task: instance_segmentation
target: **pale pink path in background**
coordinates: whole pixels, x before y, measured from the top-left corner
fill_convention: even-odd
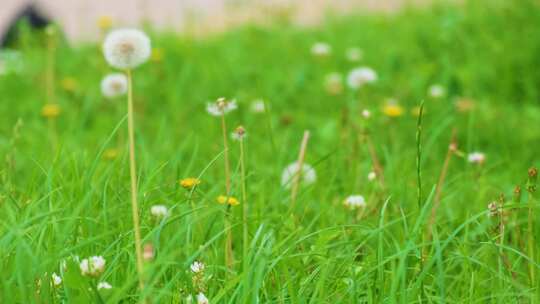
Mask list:
[[[329,10],[335,13],[358,13],[376,11],[394,11],[406,3],[421,3],[429,0],[34,0],[39,6],[62,25],[68,37],[74,40],[94,40],[100,35],[95,22],[101,16],[108,16],[112,18],[115,26],[135,26],[140,25],[142,20],[148,20],[155,28],[179,31],[191,31],[196,34],[217,31],[248,21],[263,23],[276,14],[289,14],[294,21],[300,24],[312,24],[322,19]],[[33,2],[28,0],[0,0],[0,29],[2,33],[14,14],[26,3]]]

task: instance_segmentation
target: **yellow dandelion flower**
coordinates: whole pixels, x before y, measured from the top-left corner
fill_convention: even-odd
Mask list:
[[[403,111],[403,107],[399,106],[401,105],[390,103],[383,107],[383,114],[384,114],[389,117],[398,117],[402,115],[403,115],[404,109]]]
[[[41,111],[42,116],[46,118],[51,118],[49,119],[55,118],[60,115],[60,106],[57,104],[47,104],[45,105],[44,105]]]
[[[151,54],[150,60],[157,63],[162,62],[164,57],[164,53],[163,49],[159,48],[153,48]]]
[[[230,196],[221,195],[217,197],[217,202],[220,204],[227,204],[231,206],[236,206],[240,204],[240,202],[235,198],[231,196]]]
[[[180,186],[186,189],[190,190],[194,188],[200,184],[201,182],[201,180],[197,178],[185,178],[179,181]]]
[[[72,93],[77,91],[78,87],[78,83],[76,79],[72,77],[64,77],[66,78],[62,79],[61,84],[62,89],[68,92],[70,92]]]
[[[119,154],[119,153],[118,149],[114,148],[109,148],[111,149],[106,149],[103,153],[103,158],[107,160],[113,160],[117,158]]]
[[[110,16],[102,16],[98,18],[97,23],[98,27],[102,30],[105,31],[111,28],[113,24],[113,20],[112,19]]]

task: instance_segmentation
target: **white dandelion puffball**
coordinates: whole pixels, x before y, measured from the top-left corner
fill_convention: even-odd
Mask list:
[[[362,58],[363,57],[363,53],[361,49],[354,47],[353,47],[346,50],[346,54],[345,54],[348,61],[355,62],[360,61]]]
[[[62,278],[58,275],[56,273],[52,273],[51,278],[54,285],[55,286],[59,286],[62,282]]]
[[[377,73],[372,69],[368,67],[360,67],[354,69],[350,71],[347,77],[347,83],[350,88],[355,90],[361,88],[363,85],[376,82],[378,78]]]
[[[106,261],[105,260],[102,256],[92,256],[81,261],[79,266],[81,271],[82,276],[91,276],[96,277],[105,271],[104,270]]]
[[[113,67],[119,69],[132,69],[142,64],[148,60],[151,54],[151,42],[147,35],[142,31],[135,29],[119,29],[111,32],[107,35],[103,44],[103,50],[106,61]]]
[[[112,285],[111,285],[107,282],[99,282],[97,285],[97,289],[100,290],[100,289],[104,289],[109,290],[107,289],[112,289]]]
[[[205,266],[202,262],[196,261],[191,264],[190,268],[193,273],[199,273],[205,270]]]
[[[126,78],[125,74],[119,73],[113,73],[104,77],[101,83],[101,90],[103,95],[108,98],[113,98],[121,96],[127,93],[128,83],[127,76]]]
[[[473,152],[469,154],[468,155],[467,159],[469,163],[476,164],[480,165],[484,163],[486,158],[485,154],[481,152]]]
[[[150,210],[151,213],[154,217],[159,218],[164,218],[168,216],[169,216],[169,212],[168,208],[164,205],[153,205]]]
[[[369,119],[371,116],[371,112],[369,110],[365,109],[362,111],[362,115],[365,119]]]
[[[361,195],[350,195],[352,196],[348,196],[344,201],[344,205],[350,209],[352,210],[366,207],[366,205],[365,198]]]
[[[197,304],[209,304],[209,300],[207,298],[203,293],[199,293],[197,296]]]
[[[296,176],[300,173],[300,179],[301,177],[300,183],[307,186],[308,185],[315,183],[317,178],[316,173],[313,167],[308,164],[303,163],[301,173],[300,172],[298,162],[294,162],[286,167],[283,171],[281,181],[281,185],[286,188],[290,188]]]
[[[443,86],[438,84],[431,85],[428,91],[430,97],[435,98],[435,99],[444,97],[446,95],[446,91],[444,87]]]
[[[265,102],[261,99],[257,99],[252,102],[250,108],[251,112],[256,113],[264,113],[265,111]]]
[[[369,172],[369,173],[367,177],[369,181],[374,181],[376,178],[377,177],[376,172],[373,171]]]
[[[319,57],[324,57],[330,55],[331,51],[331,46],[328,44],[324,42],[318,42],[314,43],[311,49],[312,56],[313,55]]]
[[[221,116],[226,114],[236,109],[237,109],[237,105],[236,100],[233,100],[229,101],[224,98],[220,98],[215,102],[208,103],[206,109],[209,114],[213,116]]]

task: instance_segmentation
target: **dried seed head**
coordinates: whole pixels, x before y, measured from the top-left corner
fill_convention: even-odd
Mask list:
[[[517,204],[520,203],[521,199],[521,187],[518,185],[517,185],[514,190],[513,193],[513,202]]]
[[[536,186],[538,173],[538,169],[534,167],[533,167],[528,170],[528,176],[529,176],[527,184],[527,190],[531,193],[536,191]]]

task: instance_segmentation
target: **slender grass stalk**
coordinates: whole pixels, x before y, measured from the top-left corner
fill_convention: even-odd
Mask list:
[[[127,102],[128,114],[128,130],[129,150],[130,168],[131,190],[132,217],[134,229],[136,259],[136,263],[139,280],[139,287],[141,291],[144,289],[144,274],[143,263],[142,246],[140,228],[139,210],[137,196],[138,195],[137,188],[137,175],[135,153],[134,123],[133,98],[132,71],[128,69],[126,72],[128,80],[128,98]]]
[[[422,129],[422,122],[424,106],[424,101],[422,101],[419,109],[419,113],[417,122],[416,143],[416,153],[417,151],[416,160],[417,186],[417,201],[419,209],[423,208],[422,207],[422,182],[421,167],[422,147],[421,143]]]
[[[531,261],[536,261],[535,250],[534,224],[534,193],[536,190],[536,183],[538,172],[537,168],[530,168],[528,171],[528,176],[527,189],[529,194],[528,197],[528,255]],[[536,270],[535,266],[533,262],[528,263],[529,269],[530,288],[534,289],[536,284]]]
[[[291,210],[295,206],[297,194],[299,190],[301,179],[302,172],[302,168],[304,163],[307,146],[309,140],[310,132],[306,130],[304,133],[300,149],[299,156],[297,161],[298,167],[297,173],[293,177],[291,192]]]
[[[224,160],[225,178],[226,196],[229,197],[231,193],[230,169],[229,156],[229,152],[227,136],[227,130],[225,118],[225,113],[222,113],[221,118],[221,123],[223,139],[224,151]],[[224,224],[224,228],[226,232],[225,251],[225,261],[228,268],[232,269],[234,263],[234,259],[232,247],[233,239],[230,220],[229,216],[231,208],[229,204],[226,208],[226,211]]]
[[[46,105],[56,105],[55,78],[56,78],[55,71],[56,62],[55,58],[56,50],[56,29],[54,25],[51,25],[46,28],[47,40],[46,72],[45,76],[46,92]],[[47,117],[49,137],[50,139],[52,150],[54,153],[57,149],[58,145],[58,137],[56,127],[56,117],[52,116]]]
[[[240,145],[240,162],[241,180],[242,202],[242,206],[243,240],[243,270],[244,276],[247,276],[249,269],[248,253],[249,249],[249,241],[248,220],[248,216],[247,193],[246,172],[245,159],[245,154],[244,139],[242,136],[239,141]],[[243,289],[244,295],[244,300],[248,299],[247,298],[248,292],[248,286],[244,285]],[[248,279],[243,279],[246,281]]]

